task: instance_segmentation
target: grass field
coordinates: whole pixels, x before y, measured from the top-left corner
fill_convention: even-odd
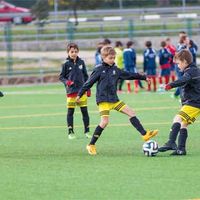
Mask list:
[[[77,135],[77,139],[72,141],[68,140],[66,132],[66,122],[65,93],[62,84],[57,85],[16,87],[1,87],[1,91],[5,92],[5,97],[0,98],[0,200],[70,200],[74,199],[83,200],[166,200],[200,199],[199,181],[200,173],[200,147],[199,143],[200,139],[199,119],[194,125],[189,128],[189,136],[187,146],[188,155],[184,157],[170,157],[169,152],[157,155],[156,157],[145,157],[141,149],[143,142],[136,130],[132,128],[127,117],[114,111],[111,114],[110,124],[104,132],[97,144],[98,155],[93,157],[87,154],[85,147],[89,140],[84,137],[80,110],[77,109],[75,115],[75,131]],[[155,139],[159,145],[163,144],[167,139],[173,117],[180,107],[178,101],[170,98],[170,93],[151,93],[141,92],[137,94],[121,94],[120,99],[124,100],[129,106],[133,107],[146,128],[152,129],[155,128],[159,129],[159,134]],[[93,94],[89,101],[89,109],[91,121],[91,133],[99,122],[99,116],[95,102],[93,90]]]

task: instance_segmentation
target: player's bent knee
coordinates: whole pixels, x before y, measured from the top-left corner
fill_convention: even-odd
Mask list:
[[[182,123],[182,118],[178,115],[177,114],[174,118],[173,123],[180,122],[178,123]]]

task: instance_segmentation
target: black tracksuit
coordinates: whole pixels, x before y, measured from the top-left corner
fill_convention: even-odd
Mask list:
[[[200,108],[200,69],[193,63],[192,62],[189,66],[184,69],[183,73],[184,73],[182,77],[179,79],[169,84],[172,88],[179,87],[181,86],[181,95],[182,105],[189,105],[195,107]]]
[[[95,68],[90,77],[80,90],[78,94],[78,96],[82,96],[85,92],[93,86],[93,84],[97,82],[96,99],[97,104],[101,102],[109,102],[114,103],[118,101],[119,101],[117,94],[117,83],[119,79],[128,80],[132,80],[137,79],[142,80],[146,80],[146,75],[142,75],[138,73],[132,73],[124,71],[120,69],[114,64],[111,66],[103,62],[103,63]]]
[[[68,57],[66,60],[66,61],[62,66],[62,70],[59,77],[60,81],[63,82],[66,88],[66,92],[67,94],[78,93],[78,92],[83,85],[86,81],[88,78],[88,76],[85,64],[83,60],[80,58],[78,56],[75,63],[71,58]],[[67,81],[73,81],[74,83],[70,86],[68,87],[66,84]]]

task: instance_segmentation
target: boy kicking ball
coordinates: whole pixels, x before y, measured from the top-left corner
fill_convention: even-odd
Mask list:
[[[175,55],[174,59],[177,64],[179,68],[183,73],[183,75],[180,79],[170,83],[165,86],[165,90],[169,90],[177,87],[181,87],[181,95],[182,107],[179,112],[174,118],[170,133],[169,134],[169,139],[163,146],[159,148],[159,152],[164,152],[170,150],[175,150],[170,154],[174,156],[179,156],[186,155],[186,142],[188,135],[188,131],[187,129],[188,125],[192,124],[200,114],[200,69],[192,62],[192,58],[193,59],[191,54],[188,50],[184,49]],[[177,135],[178,137],[178,147],[176,144]]]
[[[136,115],[133,109],[129,108],[124,102],[120,101],[117,95],[117,84],[119,79],[128,80],[144,80],[149,81],[146,75],[142,75],[138,73],[133,73],[124,71],[120,69],[116,66],[114,62],[116,53],[112,46],[106,46],[101,49],[101,55],[103,60],[102,64],[96,66],[90,77],[80,90],[76,99],[78,103],[83,94],[88,90],[96,83],[97,87],[96,91],[96,99],[101,117],[100,124],[96,128],[90,142],[87,146],[88,153],[91,155],[97,155],[95,144],[99,138],[103,131],[109,123],[109,114],[110,110],[115,110],[128,115],[131,123],[138,131],[141,135],[144,141],[148,140],[157,134],[158,132],[157,130],[149,131],[150,130],[145,130]]]

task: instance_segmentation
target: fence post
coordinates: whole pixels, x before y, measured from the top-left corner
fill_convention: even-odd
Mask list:
[[[12,36],[11,23],[9,22],[5,24],[4,29],[4,35],[6,44],[7,58],[7,73],[10,75],[12,75],[13,71],[13,63],[12,48]]]
[[[67,35],[67,40],[72,41],[74,40],[74,26],[72,22],[68,21],[67,24],[67,31],[66,29]]]
[[[192,19],[188,18],[187,21],[187,28],[188,36],[191,37],[192,37]]]
[[[133,20],[131,18],[129,21],[129,29],[128,27],[129,32],[128,30],[128,35],[130,40],[133,40],[133,36],[134,28]]]

